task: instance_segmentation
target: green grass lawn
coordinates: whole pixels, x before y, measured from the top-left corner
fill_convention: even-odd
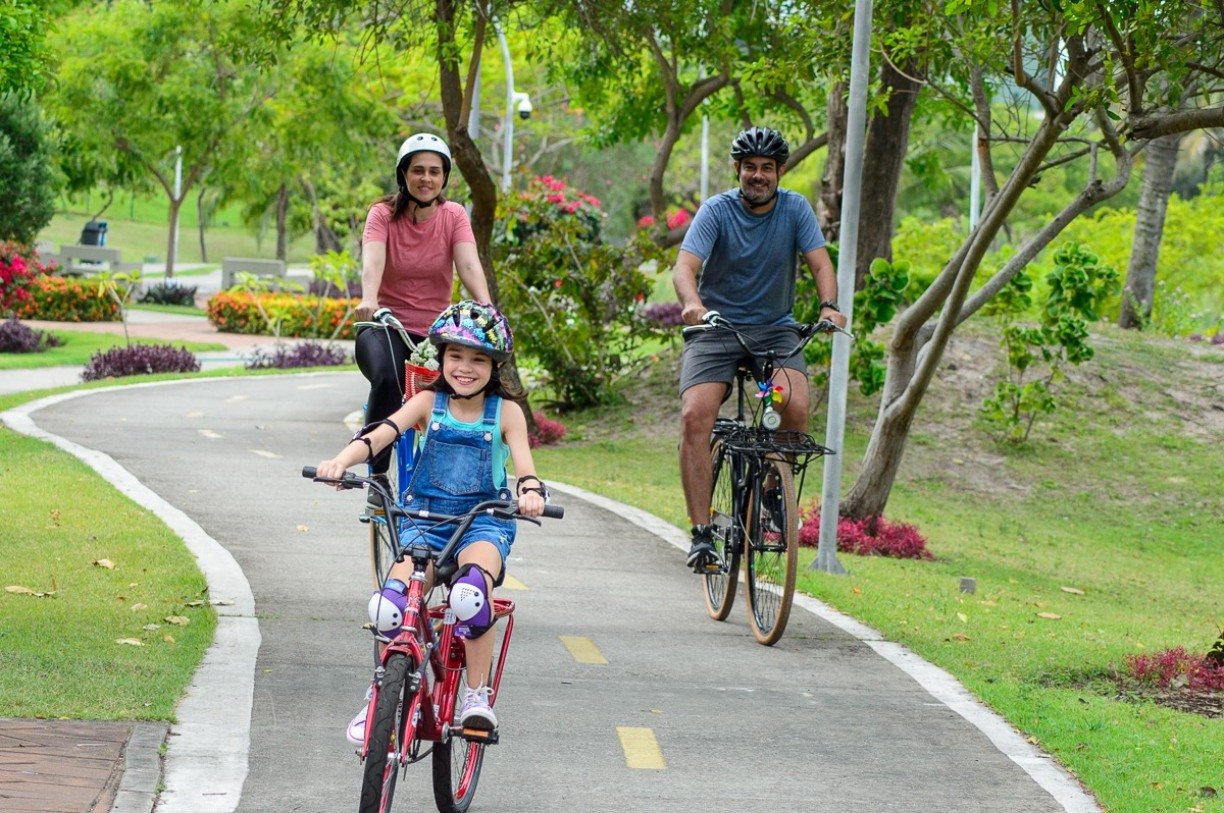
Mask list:
[[[207,228],[205,236],[206,257],[201,254],[199,234],[195,227],[181,224],[179,234],[178,263],[211,263],[219,265],[221,259],[228,256],[270,258],[275,255],[275,234],[267,234],[260,238],[244,227],[236,226]],[[167,255],[169,229],[167,221],[147,222],[102,216],[108,223],[106,247],[121,250],[123,262],[149,262],[164,263]],[[58,245],[79,243],[82,228],[89,217],[84,211],[58,213],[49,225],[40,232],[37,239]],[[288,261],[292,263],[307,263],[314,252],[314,235],[306,234],[291,241],[288,250]]]
[[[80,330],[54,329],[49,332],[65,341],[63,345],[38,353],[0,353],[0,370],[33,369],[54,366],[84,366],[94,353],[125,345],[123,334],[100,333]],[[176,347],[185,347],[192,352],[218,351],[227,349],[224,344],[174,341],[169,343]],[[166,344],[162,340],[142,338],[132,338],[132,344]]]

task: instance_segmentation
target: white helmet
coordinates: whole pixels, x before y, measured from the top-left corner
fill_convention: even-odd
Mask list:
[[[439,136],[428,133],[418,133],[411,136],[404,141],[399,150],[396,168],[396,175],[397,183],[401,191],[406,191],[404,173],[409,161],[414,154],[424,151],[435,153],[442,157],[444,176],[443,190],[448,185],[452,161],[450,151],[445,141]]]

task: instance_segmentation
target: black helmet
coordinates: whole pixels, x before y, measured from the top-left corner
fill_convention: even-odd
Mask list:
[[[779,165],[785,164],[790,154],[789,145],[778,130],[753,126],[740,132],[732,142],[730,153],[731,158],[736,161],[752,156],[766,157],[775,159]]]

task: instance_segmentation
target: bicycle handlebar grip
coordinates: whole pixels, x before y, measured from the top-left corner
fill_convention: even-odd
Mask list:
[[[313,466],[303,467],[301,474],[303,478],[314,479],[316,476],[317,469]]]
[[[549,504],[544,507],[543,514],[544,517],[559,519],[563,518],[565,511],[563,506]]]
[[[392,316],[392,311],[388,308],[383,307],[376,310],[371,316],[372,321],[385,323],[388,316]]]

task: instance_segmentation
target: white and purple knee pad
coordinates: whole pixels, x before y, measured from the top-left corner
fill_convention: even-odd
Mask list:
[[[403,624],[407,601],[405,584],[397,579],[388,579],[381,591],[376,592],[372,595],[368,605],[368,612],[375,633],[391,639],[397,636]]]
[[[470,563],[460,567],[452,581],[449,596],[449,605],[458,619],[454,633],[459,637],[473,639],[481,637],[494,625],[494,612],[493,601],[487,594],[487,574],[479,566]]]

